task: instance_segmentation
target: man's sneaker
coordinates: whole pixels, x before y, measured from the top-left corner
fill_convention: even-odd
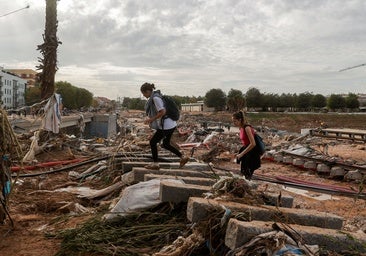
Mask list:
[[[157,163],[153,163],[143,166],[147,169],[155,170],[159,170],[160,168],[159,164]]]
[[[180,160],[180,168],[181,168],[189,161],[189,157],[185,156],[182,156]]]

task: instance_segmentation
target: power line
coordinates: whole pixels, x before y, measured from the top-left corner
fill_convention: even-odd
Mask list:
[[[365,64],[361,64],[356,66],[350,67],[340,70],[338,71],[340,72],[351,69],[356,68],[363,66],[365,66],[366,64],[365,62]]]
[[[27,6],[16,10],[2,15],[0,15],[0,18],[4,17],[16,12],[20,11],[24,9],[26,9],[30,7],[29,3]]]

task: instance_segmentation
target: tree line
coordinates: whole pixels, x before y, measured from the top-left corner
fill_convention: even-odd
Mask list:
[[[227,95],[220,89],[212,89],[207,92],[205,98],[205,103],[208,107],[212,107],[216,110],[225,110],[236,111],[244,108],[256,110],[277,112],[282,111],[306,111],[304,112],[313,111],[328,110],[335,111],[356,110],[360,107],[360,103],[356,94],[350,93],[346,96],[339,94],[331,94],[328,98],[320,94],[313,94],[308,92],[297,94],[273,94],[261,93],[259,89],[253,87],[248,89],[245,93],[239,90],[231,89]]]
[[[89,91],[83,88],[76,87],[69,83],[64,81],[60,81],[55,83],[55,92],[60,94],[62,98],[62,103],[65,108],[70,109],[76,109],[87,108],[94,105],[93,98],[93,94]],[[25,95],[25,99],[26,105],[32,105],[41,101],[41,87],[38,85],[27,89]]]
[[[245,92],[235,89],[231,89],[227,94],[221,89],[211,89],[206,92],[205,96],[185,96],[171,95],[179,106],[189,103],[195,103],[202,100],[206,106],[214,109],[217,111],[221,111],[225,110],[233,112],[243,109],[259,111],[271,111],[275,112],[290,111],[302,111],[306,112],[313,111],[322,111],[326,110],[335,111],[354,111],[359,109],[360,105],[357,94],[349,93],[345,96],[340,94],[331,94],[328,98],[320,94],[314,94],[307,92],[296,94],[284,93],[280,94],[266,93],[261,93],[259,89],[252,87]],[[55,82],[55,91],[61,95],[64,107],[71,109],[77,109],[95,106],[92,93],[85,89],[76,87],[69,83],[64,81]],[[143,110],[147,99],[141,98],[136,98],[124,97],[122,101],[118,102],[123,108],[130,109]],[[31,105],[40,101],[41,97],[41,87],[35,86],[26,90],[25,100],[27,105]]]
[[[245,93],[236,89],[232,89],[226,94],[222,89],[211,89],[207,91],[204,97],[187,97],[189,96],[182,97],[176,95],[172,96],[179,105],[187,103],[195,103],[198,101],[204,101],[205,106],[215,109],[215,111],[221,111],[226,110],[232,112],[244,109],[260,111],[272,111],[276,112],[287,111],[303,111],[307,112],[312,111],[323,111],[327,110],[334,111],[344,111],[348,110],[355,111],[360,107],[360,103],[356,94],[350,93],[346,96],[339,94],[331,94],[328,98],[320,94],[313,94],[308,92],[297,94],[285,94],[261,93],[259,89],[253,87],[248,89]],[[122,106],[128,109],[136,109],[143,110],[146,100],[139,98],[133,98],[125,97],[122,102]]]

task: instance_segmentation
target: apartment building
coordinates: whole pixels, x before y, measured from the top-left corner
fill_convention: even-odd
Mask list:
[[[2,107],[6,109],[15,109],[21,107],[25,105],[25,92],[27,84],[27,80],[23,79],[16,75],[7,71],[0,67],[0,102]]]
[[[16,75],[26,80],[27,80],[27,88],[34,87],[39,78],[39,73],[31,69],[6,69],[5,71]]]

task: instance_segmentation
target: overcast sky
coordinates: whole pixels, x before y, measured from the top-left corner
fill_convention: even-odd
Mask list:
[[[140,97],[140,85],[145,82],[153,82],[164,94],[186,96],[204,96],[211,88],[221,88],[226,94],[232,89],[238,89],[244,93],[251,87],[257,88],[263,93],[309,93],[328,95],[334,93],[366,93],[366,66],[338,72],[343,69],[366,63],[366,0],[360,0],[202,0],[105,0],[101,1],[81,0],[59,0],[58,5],[58,38],[62,43],[58,48],[58,69],[55,81],[67,81],[75,86],[85,88],[97,96],[103,96],[114,100],[118,97]],[[29,68],[35,70],[41,53],[37,49],[37,45],[42,44],[45,25],[45,0],[0,0],[0,66],[7,68]],[[9,12],[24,8],[28,3],[31,7],[5,16]]]

